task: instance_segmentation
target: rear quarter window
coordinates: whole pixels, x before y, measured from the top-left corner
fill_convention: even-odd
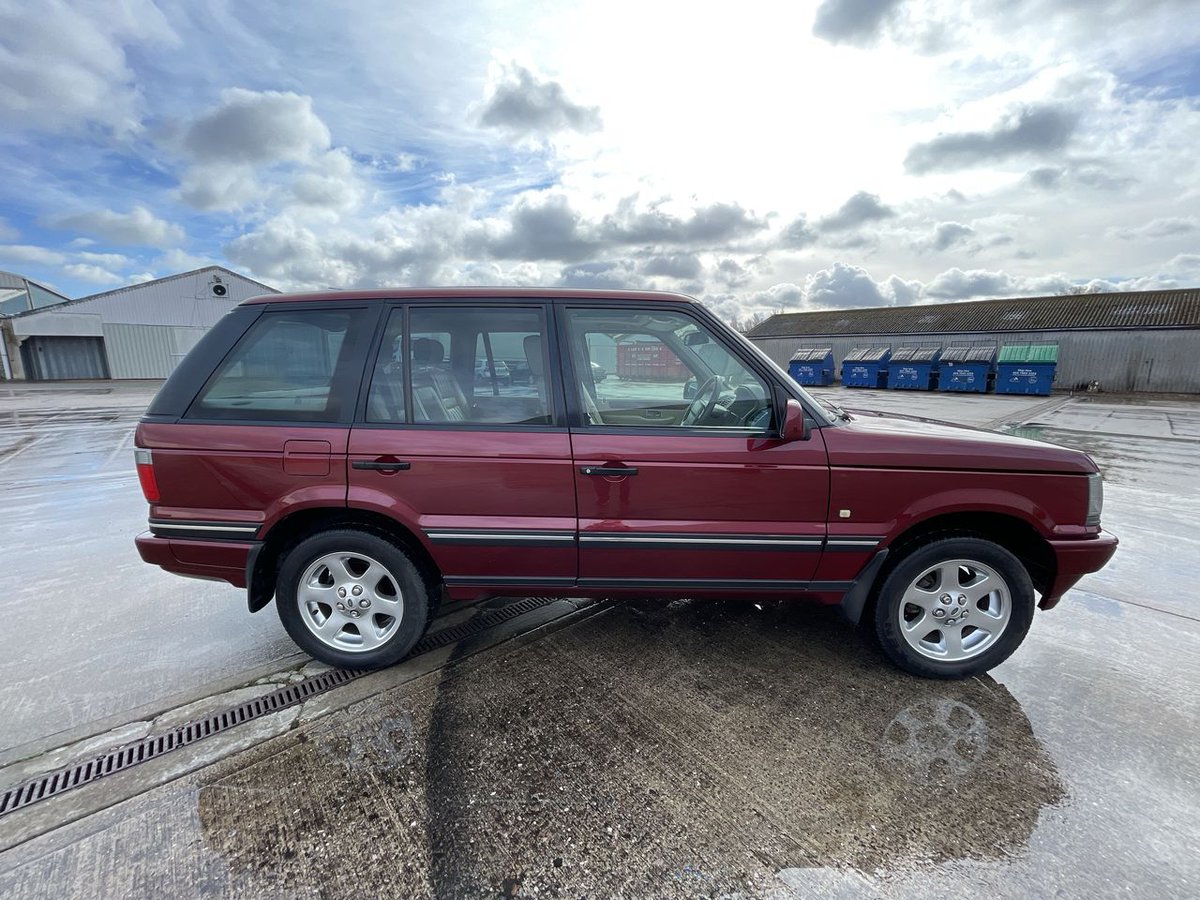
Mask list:
[[[253,324],[214,373],[187,412],[187,418],[227,420],[333,422],[348,421],[361,374],[364,321],[368,312],[363,309],[341,309],[333,310],[291,310],[267,311]]]

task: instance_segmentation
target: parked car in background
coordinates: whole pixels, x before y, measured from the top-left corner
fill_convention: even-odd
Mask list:
[[[888,657],[907,671],[935,678],[963,677],[995,667],[1020,645],[1038,609],[1052,609],[1079,578],[1106,565],[1118,542],[1101,528],[1102,477],[1086,453],[1016,437],[887,416],[853,415],[818,403],[765,355],[693,300],[675,294],[464,288],[271,295],[244,301],[208,332],[164,384],[137,428],[135,456],[151,528],[135,540],[142,559],[173,572],[245,586],[251,613],[274,601],[284,628],[306,652],[332,665],[367,669],[402,659],[419,639],[439,598],[455,602],[505,595],[805,599],[838,606],[850,621],[868,624]],[[498,392],[490,379],[511,376],[476,360],[479,347],[521,348],[536,389]],[[590,348],[624,347],[630,374],[645,367],[654,379],[597,381]]]
[[[490,382],[494,380],[501,384],[511,384],[512,378],[509,367],[504,360],[496,360],[491,364],[485,359],[476,361],[475,368],[475,378],[477,382]]]
[[[593,383],[598,384],[602,382],[607,378],[608,372],[603,366],[595,362],[590,362],[590,369]]]

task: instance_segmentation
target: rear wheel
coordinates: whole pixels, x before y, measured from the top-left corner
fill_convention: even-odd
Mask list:
[[[1034,590],[1027,571],[1016,555],[997,544],[983,539],[962,537],[937,540],[910,550],[888,574],[881,588],[875,614],[877,635],[886,654],[901,668],[925,678],[960,678],[988,670],[1004,661],[1019,646],[1030,626],[1035,606]]]
[[[281,622],[296,644],[316,659],[338,667],[360,669],[382,667],[398,662],[411,650],[426,629],[430,601],[428,590],[415,565],[401,547],[376,534],[348,528],[315,534],[301,541],[287,554],[280,567],[275,601]]]

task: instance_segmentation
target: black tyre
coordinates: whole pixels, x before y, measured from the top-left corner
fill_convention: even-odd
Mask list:
[[[425,631],[430,607],[429,588],[403,548],[377,534],[351,529],[336,529],[307,537],[290,550],[280,565],[275,602],[281,622],[295,643],[316,659],[340,668],[365,669],[392,665],[406,656]]]
[[[980,538],[948,537],[914,547],[904,554],[883,580],[875,610],[876,633],[886,656],[906,671],[928,678],[961,678],[989,670],[1007,659],[1025,638],[1035,610],[1034,590],[1027,570],[1018,558],[1000,545]]]

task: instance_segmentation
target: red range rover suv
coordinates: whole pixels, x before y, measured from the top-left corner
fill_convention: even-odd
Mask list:
[[[761,352],[690,298],[671,294],[522,289],[468,288],[274,295],[247,300],[213,327],[164,384],[137,428],[135,461],[150,510],[149,531],[135,539],[142,558],[171,572],[246,586],[251,613],[275,600],[282,625],[305,652],[332,665],[362,668],[393,664],[412,650],[436,603],[501,595],[797,598],[838,605],[850,620],[870,622],[887,656],[910,673],[958,678],[993,667],[1011,655],[1026,634],[1036,607],[1051,608],[1080,577],[1105,565],[1118,542],[1100,528],[1102,485],[1096,465],[1085,453],[1015,437],[885,416],[849,415],[814,400]]]

